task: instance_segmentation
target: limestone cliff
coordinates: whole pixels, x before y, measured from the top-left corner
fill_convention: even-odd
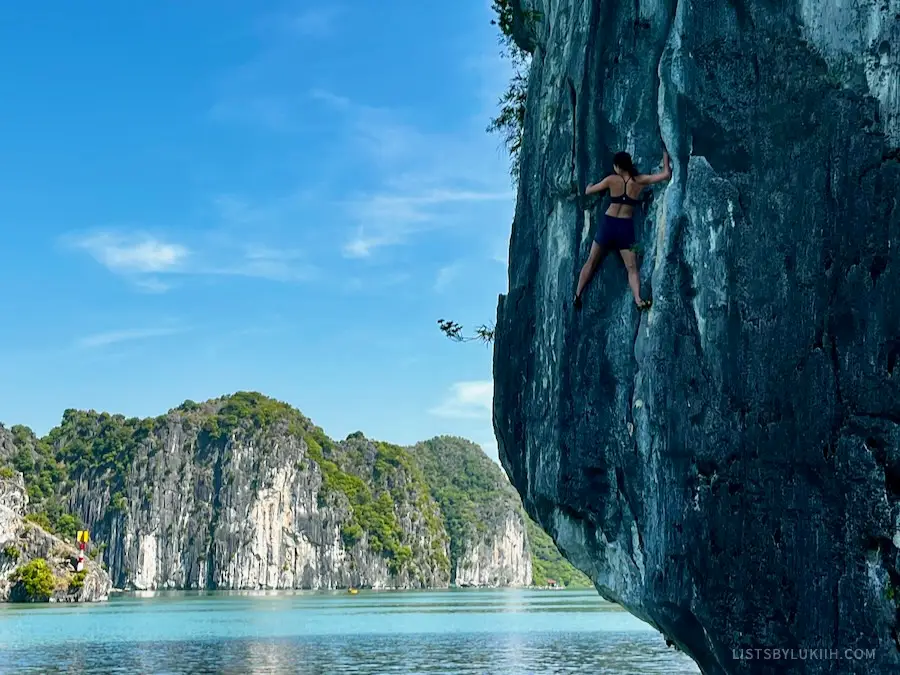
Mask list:
[[[459,558],[454,561],[454,585],[461,587],[518,587],[532,585],[532,560],[528,547],[524,519],[521,514],[515,511],[506,511],[505,516],[495,527],[479,536],[477,535],[468,540]]]
[[[305,417],[287,406],[254,394],[241,394],[202,404],[187,403],[154,420],[129,420],[112,415],[68,411],[51,437],[59,456],[76,468],[66,493],[70,510],[84,520],[107,547],[103,555],[117,586],[140,589],[171,588],[245,589],[373,587],[377,588],[446,586],[449,577],[446,536],[440,526],[438,510],[402,450],[356,436],[340,444],[331,441]]]
[[[40,526],[25,519],[28,500],[22,475],[18,473],[11,475],[5,475],[0,478],[0,601],[30,599],[17,579],[17,573],[33,561],[42,560],[47,562],[53,585],[48,599],[57,602],[92,602],[106,600],[111,587],[110,577],[94,561],[86,560],[84,572],[76,573],[77,552],[75,548],[43,530]],[[6,430],[0,427],[0,445],[5,441]]]
[[[255,393],[240,393],[200,404],[189,401],[155,419],[131,419],[104,413],[66,410],[61,424],[40,440],[23,427],[13,427],[15,444],[0,452],[0,462],[25,470],[51,529],[85,524],[92,532],[94,552],[101,554],[117,587],[139,589],[176,588],[249,589],[370,587],[375,588],[441,588],[451,583],[451,546],[455,542],[467,549],[468,583],[475,585],[530,584],[530,554],[522,527],[516,528],[523,516],[517,494],[507,485],[507,501],[497,506],[496,521],[471,539],[457,541],[448,534],[441,511],[411,450],[353,435],[337,444],[294,408]]]
[[[821,0],[698,2],[659,0],[620,3],[577,0],[512,0],[516,41],[532,52],[518,198],[510,245],[509,290],[497,307],[494,410],[500,457],[528,510],[604,595],[663,631],[710,673],[783,673],[784,662],[740,659],[742,648],[874,648],[875,658],[849,666],[838,658],[793,662],[795,673],[886,672],[900,665],[897,607],[900,579],[900,246],[900,8],[899,0]],[[587,292],[580,314],[570,307],[577,277],[603,206],[575,195],[610,171],[613,152],[628,150],[644,172],[656,168],[665,142],[675,171],[671,182],[652,190],[636,221],[643,254],[641,281],[655,299],[650,313],[637,314],[619,260],[609,258]]]
[[[422,467],[424,477],[439,506],[450,541],[451,582],[458,586],[526,586],[532,584],[532,558],[521,501],[500,468],[486,456],[478,446],[461,438],[443,436],[416,445],[410,452]]]

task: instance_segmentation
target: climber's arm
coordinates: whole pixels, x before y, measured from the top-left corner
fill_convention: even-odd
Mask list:
[[[611,177],[608,176],[597,183],[588,185],[585,191],[585,195],[590,195],[603,192],[609,189],[609,182]]]
[[[654,174],[643,174],[635,177],[634,181],[641,185],[650,185],[662,182],[671,178],[672,173],[668,153],[664,151],[663,162],[663,169],[661,172]]]

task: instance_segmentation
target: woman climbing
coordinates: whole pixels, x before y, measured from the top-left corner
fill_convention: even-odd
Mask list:
[[[636,253],[632,250],[635,243],[633,208],[640,203],[638,199],[644,187],[667,180],[672,176],[668,153],[664,151],[662,172],[650,175],[640,174],[634,166],[631,156],[626,152],[618,152],[614,157],[614,172],[599,182],[588,186],[585,195],[600,193],[606,190],[614,191],[623,190],[618,194],[611,194],[610,205],[597,229],[588,259],[581,271],[574,301],[575,310],[582,309],[581,295],[608,251],[614,249],[619,251],[627,270],[629,283],[637,306],[642,310],[649,308],[652,301],[642,299],[640,293],[640,280]]]

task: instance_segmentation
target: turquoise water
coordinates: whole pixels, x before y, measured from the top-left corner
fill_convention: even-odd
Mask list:
[[[599,598],[594,591],[458,590],[453,591],[329,593],[295,592],[174,592],[115,595],[108,603],[91,605],[7,605],[0,608],[0,673],[294,673],[330,675],[433,673],[472,674],[613,674],[664,673],[668,675],[700,672],[689,659],[667,647],[658,633],[625,612]]]

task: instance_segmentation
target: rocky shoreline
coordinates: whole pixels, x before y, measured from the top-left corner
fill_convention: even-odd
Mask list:
[[[27,520],[25,516],[28,499],[22,475],[17,473],[11,477],[0,479],[0,601],[25,602],[101,602],[107,600],[112,587],[109,575],[93,561],[86,560],[83,572],[75,571],[78,552],[74,547],[46,531],[38,525]]]

